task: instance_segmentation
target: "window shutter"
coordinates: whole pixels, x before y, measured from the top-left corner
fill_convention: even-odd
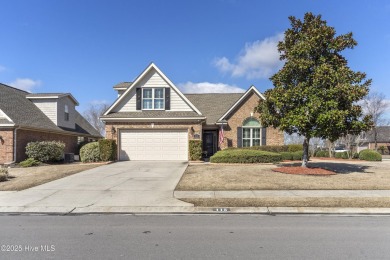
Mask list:
[[[262,138],[261,141],[261,145],[266,145],[266,127],[262,127],[264,128],[261,128],[262,133],[261,134]]]
[[[165,88],[165,110],[170,110],[170,91],[171,89],[169,88]]]
[[[237,127],[237,147],[240,148],[242,147],[242,127]]]
[[[142,92],[141,88],[136,88],[136,110],[141,110]]]

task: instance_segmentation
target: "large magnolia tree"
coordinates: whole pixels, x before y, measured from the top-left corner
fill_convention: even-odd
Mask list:
[[[334,141],[348,132],[358,132],[368,129],[372,123],[369,116],[362,117],[362,108],[356,103],[368,94],[371,79],[366,79],[366,73],[352,71],[348,66],[346,58],[339,54],[346,49],[353,49],[357,44],[350,33],[337,36],[334,28],[327,25],[326,21],[321,19],[321,15],[317,16],[306,12],[303,21],[293,16],[289,17],[292,26],[284,32],[284,40],[278,43],[278,50],[280,54],[280,60],[285,61],[284,66],[274,75],[270,79],[275,87],[265,92],[266,100],[259,103],[257,110],[261,113],[260,120],[264,126],[272,126],[291,134],[296,133],[304,137],[303,146],[304,152],[302,166],[307,167],[309,141],[313,136]]]

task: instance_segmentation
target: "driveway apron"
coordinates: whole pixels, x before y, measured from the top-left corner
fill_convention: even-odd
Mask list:
[[[0,211],[5,212],[61,212],[65,213],[72,212],[110,212],[131,211],[135,209],[141,210],[142,208],[191,207],[194,205],[173,198],[173,192],[187,166],[187,162],[169,161],[170,162],[154,161],[127,161],[125,162],[119,162],[95,168],[64,178],[25,190],[17,192],[0,192]]]

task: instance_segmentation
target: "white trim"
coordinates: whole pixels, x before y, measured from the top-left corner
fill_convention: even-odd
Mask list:
[[[156,121],[160,120],[165,121],[176,120],[203,120],[207,118],[205,117],[180,117],[176,118],[99,118],[103,121]]]
[[[31,96],[27,95],[26,98],[30,100],[31,99],[58,99],[64,97],[69,97],[75,104],[77,106],[79,105],[78,101],[75,99],[71,93],[67,93],[65,94],[58,95],[46,96],[39,96],[39,94],[32,94],[35,96]]]
[[[120,96],[117,99],[108,109],[103,115],[108,115],[124,98],[141,80],[151,69],[155,69],[160,75],[170,86],[173,90],[175,90],[182,99],[197,113],[200,115],[202,115],[200,111],[184,96],[181,92],[165,75],[153,62],[136,78],[136,79],[130,87]]]
[[[3,127],[13,127],[16,125],[14,124],[0,124],[0,128]]]
[[[233,109],[237,106],[248,96],[251,91],[255,91],[253,92],[258,95],[258,96],[264,100],[265,100],[265,97],[256,89],[254,85],[252,85],[231,108],[220,118],[217,120],[219,121],[223,120],[226,116],[230,114]]]
[[[259,146],[262,146],[262,134],[261,127],[257,127],[245,126],[247,127],[242,126],[242,147],[247,147],[245,146],[244,145],[244,129],[250,129],[250,136],[249,138],[245,138],[245,140],[250,140],[250,147],[254,146],[253,143],[253,141],[254,139],[259,140]],[[259,138],[254,138],[253,135],[253,129],[259,129]]]
[[[142,88],[141,95],[141,110],[149,111],[160,110],[165,110],[165,88],[161,87],[152,87],[150,88]],[[143,104],[144,98],[144,91],[146,89],[151,89],[152,91],[152,97],[150,98],[145,98],[146,99],[152,100],[152,109],[144,108],[144,102]],[[163,98],[155,98],[155,90],[157,89],[162,89],[163,94]],[[160,108],[156,109],[155,106],[155,102],[153,102],[157,99],[158,100],[163,100],[163,108]]]
[[[13,122],[13,121],[4,111],[0,109],[0,114],[4,115],[4,116],[8,121]]]

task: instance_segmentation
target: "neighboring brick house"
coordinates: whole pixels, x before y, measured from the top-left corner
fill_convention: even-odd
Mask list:
[[[265,98],[253,85],[245,93],[195,94],[183,94],[159,69],[153,62],[132,82],[123,82],[113,87],[118,91],[118,98],[100,119],[106,123],[106,138],[118,140],[118,160],[188,160],[188,146],[189,140],[199,139],[203,141],[203,152],[206,157],[213,155],[217,150],[233,147],[239,147],[263,145],[284,145],[284,133],[274,128],[263,128],[258,120],[259,116],[254,110],[260,100]]]
[[[65,153],[72,153],[76,152],[79,137],[93,139],[102,138],[98,131],[94,128],[79,114],[75,108],[78,104],[77,100],[69,93],[50,93],[32,94],[0,83],[0,164],[18,162],[26,159],[25,148],[28,142],[35,141],[61,141],[65,143]]]
[[[378,149],[383,146],[385,149],[383,150],[384,154],[389,154],[390,148],[390,126],[378,126],[377,128],[376,126],[377,138],[377,147],[379,152],[381,152],[382,151]],[[358,148],[358,152],[365,149],[375,149],[375,143],[374,132],[372,129],[371,131],[365,132],[360,135],[360,139]]]

